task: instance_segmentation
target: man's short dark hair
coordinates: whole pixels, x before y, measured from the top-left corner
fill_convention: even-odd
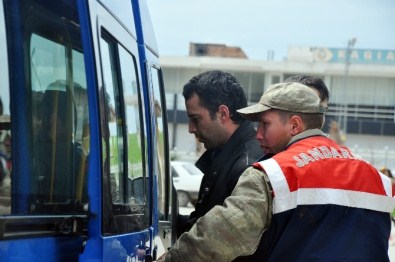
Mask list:
[[[327,87],[321,78],[315,77],[308,75],[297,75],[289,77],[282,82],[284,82],[288,83],[289,82],[295,82],[303,84],[307,86],[315,89],[319,92],[319,96],[322,102],[324,100],[329,100],[329,91]]]
[[[214,70],[212,71],[207,71],[193,77],[189,82],[184,85],[183,91],[183,95],[186,101],[189,99],[195,94],[200,98],[201,105],[209,110],[211,118],[214,119],[220,105],[226,105],[229,109],[230,113],[230,117],[235,123],[239,123],[244,119],[235,111],[239,109],[247,106],[247,100],[243,88],[237,79],[229,73],[218,70]]]
[[[306,129],[321,129],[321,127],[324,121],[324,116],[323,114],[315,113],[309,113],[293,112],[281,110],[273,109],[274,110],[278,112],[279,112],[282,122],[285,123],[293,116],[295,115],[300,117],[305,125]]]

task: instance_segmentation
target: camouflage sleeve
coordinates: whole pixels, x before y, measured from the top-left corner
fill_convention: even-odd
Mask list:
[[[200,218],[190,231],[181,235],[175,246],[170,249],[165,258],[165,262],[173,262],[178,261],[187,262],[214,261],[218,262],[225,261],[231,261],[237,257],[253,254],[258,246],[261,237],[263,233],[270,225],[272,213],[272,199],[270,185],[266,174],[252,167],[246,170],[241,176],[231,196],[226,199],[223,206],[216,206],[203,217]]]

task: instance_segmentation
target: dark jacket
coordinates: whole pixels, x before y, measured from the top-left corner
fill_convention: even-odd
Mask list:
[[[250,121],[243,120],[238,128],[221,150],[207,150],[199,159],[195,165],[204,173],[199,192],[199,197],[198,202],[195,207],[195,211],[192,212],[188,219],[180,220],[180,227],[178,233],[180,235],[190,229],[197,219],[204,215],[216,205],[222,205],[225,199],[230,196],[240,176],[247,167],[259,159],[264,154],[255,137],[256,131]]]

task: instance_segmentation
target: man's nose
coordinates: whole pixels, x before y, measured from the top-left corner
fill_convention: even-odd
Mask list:
[[[196,125],[192,122],[194,121],[189,120],[188,129],[189,133],[194,133],[196,130]]]
[[[258,140],[262,140],[263,138],[263,128],[262,130],[261,125],[259,125],[257,130],[256,133],[256,139]]]

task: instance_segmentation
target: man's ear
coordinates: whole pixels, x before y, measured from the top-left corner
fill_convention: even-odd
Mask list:
[[[217,111],[218,116],[221,121],[222,122],[223,122],[229,119],[230,117],[230,113],[229,108],[225,105],[220,105],[218,109],[218,113]]]
[[[304,131],[305,129],[305,128],[304,124],[302,120],[299,116],[295,115],[289,119],[290,128],[290,133],[293,137],[294,136]]]

